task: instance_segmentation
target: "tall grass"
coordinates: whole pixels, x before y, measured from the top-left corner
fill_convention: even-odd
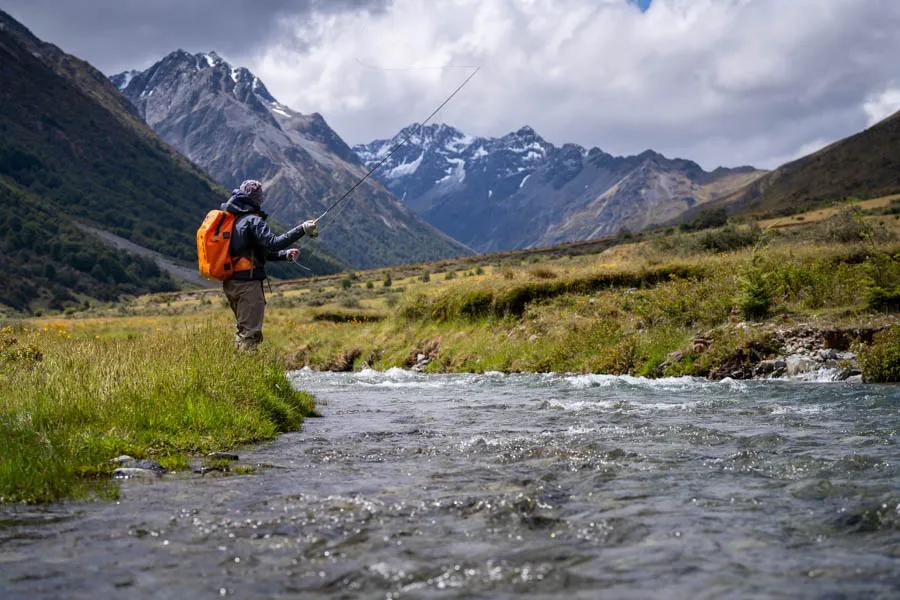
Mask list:
[[[4,328],[0,334],[0,490],[0,501],[44,502],[70,497],[81,497],[94,492],[115,494],[115,488],[108,482],[109,460],[121,453],[170,461],[186,453],[201,453],[274,437],[278,432],[296,429],[315,406],[312,396],[291,389],[279,360],[267,349],[254,354],[236,354],[226,333],[205,325],[173,331],[163,331],[133,339],[73,339],[62,327],[32,330]]]

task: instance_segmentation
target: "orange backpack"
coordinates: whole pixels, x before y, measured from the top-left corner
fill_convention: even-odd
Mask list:
[[[229,252],[229,248],[236,216],[226,211],[216,209],[209,212],[197,231],[198,268],[202,276],[211,279],[226,280],[231,278],[236,271],[253,269],[252,259],[242,257],[233,260]]]

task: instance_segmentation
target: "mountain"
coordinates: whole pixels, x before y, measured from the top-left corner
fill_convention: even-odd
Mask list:
[[[900,192],[900,111],[859,133],[833,143],[814,153],[786,164],[732,194],[720,198],[713,204],[726,207],[730,212],[783,213],[803,211],[817,204],[854,197],[861,198],[877,197]]]
[[[394,152],[377,176],[385,186],[403,199],[411,208],[441,230],[477,250],[488,251],[538,246],[615,234],[622,229],[637,230],[674,219],[688,209],[727,195],[763,174],[752,167],[706,171],[691,160],[671,159],[652,151],[629,157],[615,157],[596,148],[588,150],[572,143],[558,147],[544,140],[529,126],[498,138],[471,137],[443,123],[421,127],[414,123],[389,140],[377,140],[353,149],[369,166],[382,158],[400,141],[411,135],[410,143]]]
[[[223,190],[156,136],[104,75],[87,63],[39,39],[10,16],[0,10],[0,69],[3,85],[0,89],[0,265],[5,281],[0,288],[0,304],[22,311],[43,308],[60,309],[90,299],[112,300],[122,294],[176,289],[177,283],[162,265],[191,265],[195,261],[194,232],[203,213],[222,198]],[[143,255],[123,249],[123,243],[140,250]]]
[[[359,159],[318,113],[303,115],[278,102],[258,78],[246,69],[232,66],[213,52],[193,54],[178,49],[143,72],[125,72],[111,78],[155,132],[223,184],[231,188],[248,178],[260,179],[266,187],[266,209],[283,222],[291,224],[317,216],[367,171]],[[470,251],[418,218],[375,180],[362,184],[345,204],[324,220],[319,244],[354,267],[369,267],[458,256]]]

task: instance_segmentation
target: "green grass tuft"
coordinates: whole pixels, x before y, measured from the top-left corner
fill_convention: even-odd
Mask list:
[[[314,408],[314,399],[306,393],[295,391],[286,379],[281,361],[268,348],[251,355],[236,353],[226,333],[203,326],[155,333],[138,339],[72,339],[64,330],[2,331],[6,351],[0,383],[0,436],[4,441],[0,455],[0,501],[43,502],[88,495],[93,492],[111,493],[108,477],[114,466],[107,461],[120,454],[156,458],[169,465],[183,464],[184,453],[204,453],[273,437],[280,432],[297,429]],[[32,347],[41,351],[38,359],[31,353],[11,359],[13,347]]]

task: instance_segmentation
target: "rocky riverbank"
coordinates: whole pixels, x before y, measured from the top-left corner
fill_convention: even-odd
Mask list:
[[[769,326],[754,327],[745,323],[738,323],[733,327],[750,335],[750,339],[709,371],[709,378],[716,380],[728,377],[735,379],[769,379],[788,378],[806,380],[863,382],[862,373],[857,349],[866,344],[870,344],[877,333],[888,329],[890,325],[878,325],[859,327],[821,327],[806,325],[791,327]],[[692,352],[699,354],[713,350],[713,334],[698,335],[692,342]],[[668,358],[675,359],[679,353],[674,353]]]

